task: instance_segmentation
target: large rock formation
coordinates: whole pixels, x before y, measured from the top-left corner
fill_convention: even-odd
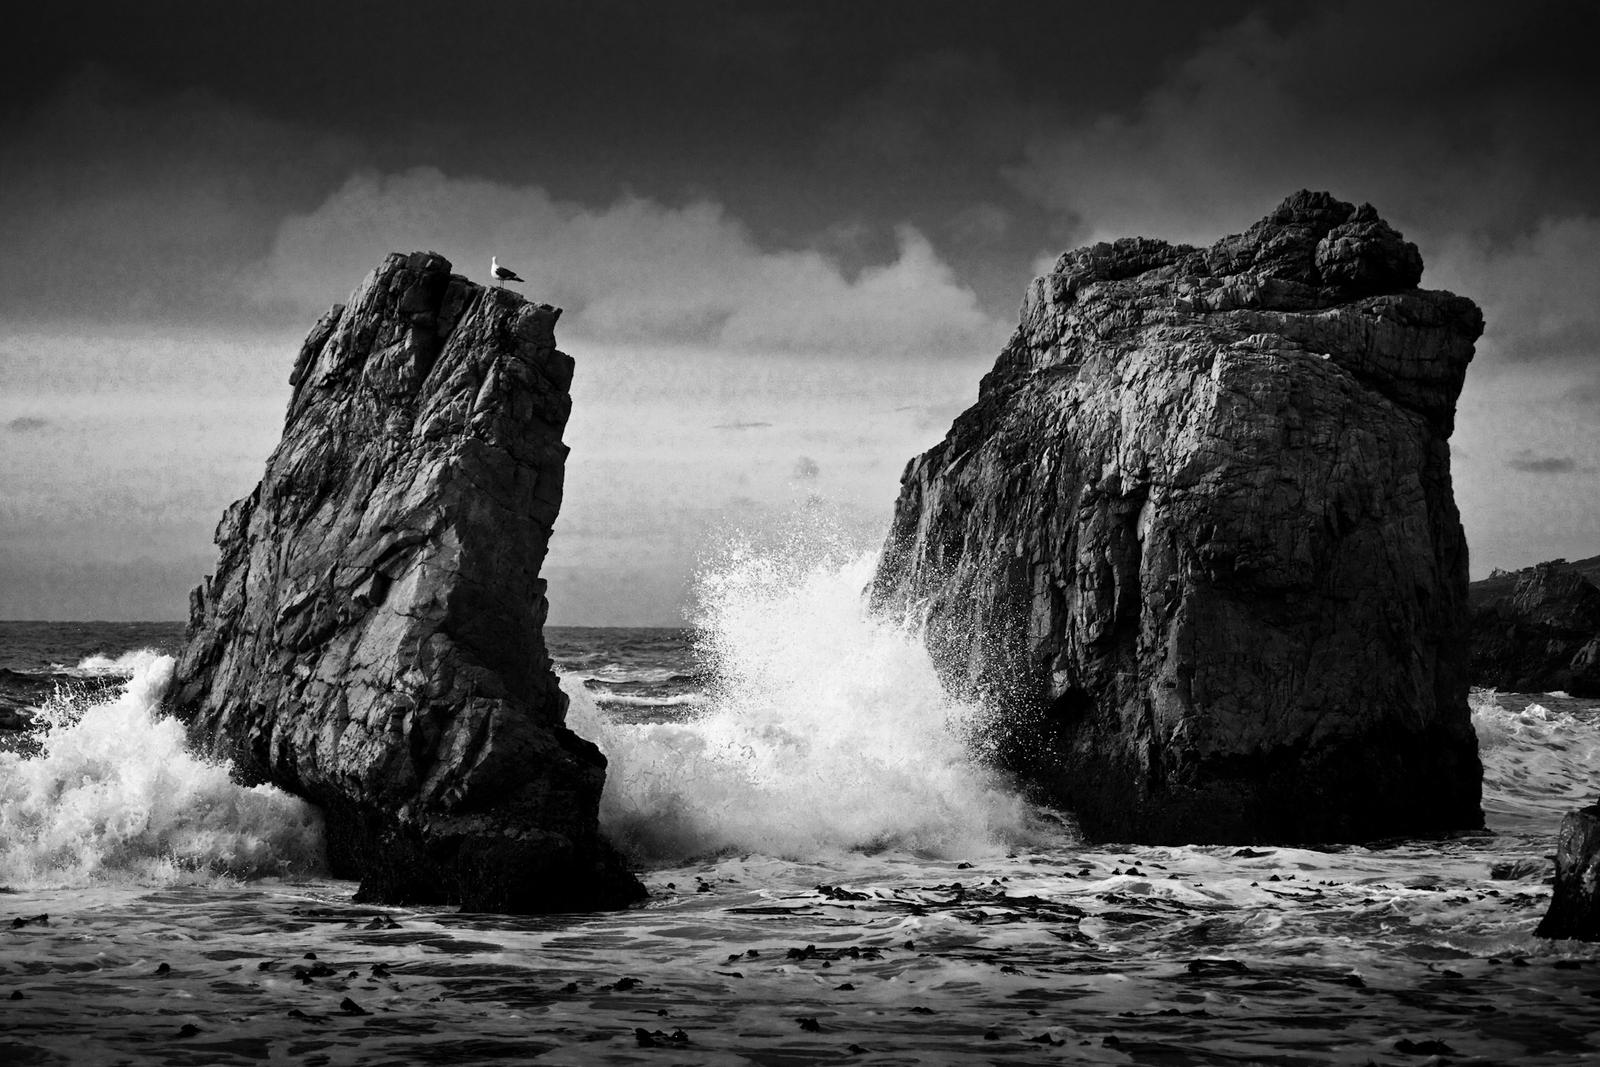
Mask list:
[[[1557,560],[1476,583],[1472,586],[1471,677],[1474,684],[1502,689],[1539,692],[1563,690],[1574,696],[1600,696],[1600,590],[1580,566]]]
[[[1452,493],[1448,443],[1457,398],[1483,319],[1468,299],[1419,289],[1421,256],[1372,210],[1302,191],[1247,231],[1204,249],[1133,238],[1068,252],[1028,289],[1018,329],[943,442],[909,464],[871,597],[876,608],[925,624],[925,640],[947,685],[994,708],[989,739],[998,760],[1077,815],[1091,837],[1159,842],[1353,840],[1481,826],[1480,767],[1466,699],[1467,550]]]
[[[453,902],[477,910],[538,911],[620,906],[643,893],[598,832],[597,809],[606,762],[596,747],[564,728],[566,706],[543,642],[545,583],[538,577],[562,495],[572,359],[555,349],[557,309],[467,281],[436,254],[391,255],[311,331],[294,366],[284,436],[255,492],[228,508],[217,530],[219,571],[192,595],[189,635],[170,700],[198,739],[232,760],[242,779],[272,783],[320,805],[326,815],[331,860],[338,875],[362,879],[362,898],[392,902]]]
[[[1555,885],[1549,910],[1535,932],[1537,936],[1555,939],[1577,939],[1600,942],[1600,802],[1566,814],[1557,841]]]

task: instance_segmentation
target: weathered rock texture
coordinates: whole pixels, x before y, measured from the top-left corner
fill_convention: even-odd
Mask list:
[[[335,874],[361,878],[363,898],[393,902],[453,902],[478,910],[537,911],[619,906],[643,893],[598,832],[597,809],[606,763],[598,749],[563,726],[566,705],[542,640],[546,584],[538,577],[562,494],[572,359],[555,349],[553,328],[560,310],[453,275],[443,257],[390,255],[358,288],[347,307],[335,307],[315,325],[296,361],[284,436],[255,492],[228,508],[218,528],[219,568],[192,596],[189,636],[170,701],[198,738],[231,759],[245,781],[268,781],[322,806]]]
[[[1537,692],[1563,690],[1575,696],[1600,696],[1600,590],[1579,565],[1553,561],[1474,584],[1472,590],[1471,677],[1474,684],[1502,689]]]
[[[1421,256],[1372,210],[1302,191],[1246,232],[1203,249],[1132,238],[1073,251],[1029,287],[1018,329],[943,442],[909,464],[872,594],[875,607],[925,623],[925,640],[948,686],[995,708],[990,738],[998,760],[1075,813],[1092,837],[1160,842],[1353,840],[1480,826],[1480,767],[1466,699],[1467,550],[1452,493],[1447,438],[1482,316],[1469,300],[1419,289]]]
[[[1551,903],[1546,915],[1535,932],[1537,936],[1556,939],[1578,939],[1600,942],[1600,802],[1585,808],[1570,812],[1563,820],[1557,843],[1555,884]]]

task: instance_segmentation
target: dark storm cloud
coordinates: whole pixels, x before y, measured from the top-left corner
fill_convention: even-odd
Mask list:
[[[1496,237],[1515,236],[1546,215],[1593,209],[1599,126],[1586,103],[1596,82],[1588,52],[1598,14],[1577,4],[1457,5],[1445,19],[1432,7],[1361,1],[1319,7],[1302,19],[1279,26],[1259,14],[1204,37],[1166,79],[1143,97],[1037,139],[1014,178],[1029,194],[1082,217],[1087,229],[1133,228],[1185,238],[1225,232],[1255,220],[1270,203],[1301,185],[1329,186],[1348,199],[1371,199],[1404,222],[1482,230]]]
[[[93,69],[70,81],[32,112],[8,124],[3,132],[6,149],[0,175],[0,232],[6,233],[6,255],[0,258],[0,309],[12,320],[180,320],[188,316],[237,318],[240,277],[248,263],[265,255],[284,212],[315,202],[354,165],[355,148],[335,138],[245,112],[203,90],[152,96],[126,80]]]
[[[844,106],[822,129],[816,166],[850,189],[853,206],[864,218],[905,217],[961,261],[965,276],[991,304],[1010,310],[1041,240],[1067,243],[1073,232],[1047,205],[1019,196],[1006,180],[1005,169],[1020,163],[1024,146],[1054,125],[1056,105],[1046,96],[1029,98],[1011,70],[995,56],[948,48],[903,59],[885,69],[881,81]],[[882,234],[858,219],[855,228],[861,253],[881,255]]]
[[[618,2],[484,3],[468,13],[417,0],[382,3],[223,5],[208,3],[29,5],[7,19],[14,51],[0,72],[0,123],[7,147],[3,222],[27,253],[3,280],[24,283],[12,303],[36,311],[77,301],[78,312],[162,314],[225,303],[232,275],[260,255],[275,216],[306,211],[358,169],[385,176],[433,166],[451,175],[541,190],[553,199],[596,210],[633,196],[671,207],[714,201],[748,228],[760,249],[822,250],[846,276],[896,260],[899,225],[911,224],[960,265],[990,309],[1009,315],[1035,249],[1019,234],[1052,232],[1051,216],[1014,193],[997,169],[1017,157],[1034,120],[1061,101],[1108,101],[1153,77],[1193,32],[1181,19],[1154,17],[1162,5],[1130,3],[1090,15],[1031,4],[995,5],[976,18],[969,5],[942,0],[912,4],[687,2],[652,6]],[[1234,18],[1244,5],[1211,5],[1201,19]],[[46,262],[68,237],[74,266]],[[1115,51],[1136,41],[1141,63],[1125,63]],[[852,225],[862,240],[830,243]]]
[[[1584,214],[1545,218],[1519,237],[1499,242],[1471,232],[1438,240],[1443,251],[1437,269],[1429,272],[1432,283],[1471,295],[1483,308],[1486,320],[1485,342],[1503,358],[1532,363],[1562,363],[1600,373],[1600,265],[1600,209]]]
[[[1577,461],[1569,456],[1547,456],[1537,455],[1525,450],[1505,462],[1507,466],[1518,471],[1535,474],[1559,474],[1570,473],[1579,469]]]
[[[0,385],[13,416],[52,415],[50,433],[9,433],[1,497],[50,456],[71,395],[122,412],[128,391],[146,390],[147,422],[87,439],[69,467],[81,483],[35,478],[39,513],[9,541],[50,560],[62,530],[84,530],[83,558],[113,558],[131,535],[113,516],[71,524],[64,499],[168,481],[173,467],[214,470],[225,451],[234,474],[183,517],[202,542],[222,505],[248,488],[275,436],[288,364],[302,330],[391,249],[436,248],[478,278],[492,252],[523,270],[528,294],[566,305],[562,338],[588,370],[569,486],[563,583],[631,575],[593,622],[671,619],[683,583],[656,549],[661,514],[679,515],[673,559],[689,559],[707,520],[681,510],[739,481],[790,488],[795,454],[807,452],[881,521],[901,460],[939,438],[1008,331],[1033,266],[1091,237],[1136,233],[1207,242],[1248,225],[1302,185],[1373,203],[1425,253],[1428,284],[1473,296],[1488,318],[1461,433],[1480,504],[1461,498],[1474,543],[1497,514],[1487,557],[1512,562],[1518,552],[1583,555],[1593,512],[1568,477],[1516,478],[1527,504],[1506,509],[1501,462],[1556,463],[1593,452],[1586,418],[1600,403],[1600,121],[1591,51],[1600,10],[1589,4],[1263,4],[889,2],[485,2],[462,7],[421,0],[223,4],[185,0],[135,5],[90,2],[9,10],[0,95]],[[584,426],[636,425],[665,382],[685,388],[654,420],[653,446]],[[198,415],[238,400],[238,412],[198,430],[169,417],[184,396]],[[187,579],[164,581],[174,616],[206,561],[188,561]],[[729,436],[741,423],[739,412],[773,418],[778,428]],[[0,557],[0,592],[29,567]],[[147,539],[169,562],[181,554],[164,531]],[[848,442],[864,426],[884,435],[871,447]],[[81,585],[80,614],[105,594]]]
[[[925,167],[936,163],[939,171],[923,175],[928,182],[950,181],[949,175],[1011,155],[1038,123],[1029,119],[1038,107],[1023,99],[1014,80],[993,56],[976,57],[951,48],[903,60],[885,72],[882,83],[851,104],[827,129],[828,146],[841,153],[865,155],[878,162]],[[952,143],[966,144],[967,152],[955,157],[948,150]]]
[[[1257,15],[1206,37],[1162,84],[1135,102],[1036,138],[1012,176],[1022,192],[1077,220],[1081,237],[1142,233],[1199,242],[1242,229],[1297,187],[1327,188],[1347,200],[1369,200],[1421,247],[1429,266],[1425,283],[1456,289],[1480,301],[1489,324],[1483,350],[1497,359],[1538,360],[1589,358],[1600,340],[1600,269],[1592,252],[1600,232],[1600,120],[1590,103],[1599,87],[1589,52],[1600,9],[1569,3],[1454,6],[1446,19],[1434,7],[1361,2],[1320,7],[1302,20],[1281,24]]]
[[[7,30],[16,46],[0,73],[0,114],[27,110],[62,77],[91,62],[168,92],[203,86],[281,120],[357,132],[402,154],[418,135],[450,137],[450,130],[489,132],[471,169],[498,157],[491,140],[513,144],[528,131],[565,146],[575,137],[620,157],[638,148],[675,143],[690,149],[713,141],[758,156],[801,141],[853,100],[873,93],[907,64],[941,52],[998,59],[1035,92],[1101,107],[1137,88],[1192,42],[1196,27],[1234,22],[1252,6],[1249,0],[1216,0],[1201,11],[1173,11],[1163,0],[1130,0],[1093,9],[1002,0],[976,12],[966,0],[790,0],[678,0],[666,5],[624,0],[560,0],[476,4],[464,11],[427,0],[358,0],[221,5],[204,0],[174,0],[142,6],[87,0],[74,6],[26,5],[8,14]],[[440,161],[397,156],[376,161],[385,167]]]
[[[18,16],[16,62],[1,73],[5,193],[0,216],[13,251],[0,271],[0,309],[15,315],[259,315],[261,261],[283,247],[283,220],[319,219],[358,176],[381,184],[428,166],[462,184],[486,183],[601,219],[631,200],[669,213],[712,204],[757,254],[817,252],[845,282],[903,258],[908,224],[991,316],[1009,318],[1034,262],[1091,236],[1136,232],[1206,241],[1249,224],[1295,187],[1327,187],[1347,199],[1370,199],[1425,250],[1431,284],[1454,284],[1492,305],[1549,276],[1580,297],[1593,293],[1594,257],[1582,253],[1595,217],[1599,139],[1586,46],[1598,17],[1580,4],[1457,4],[1446,19],[1431,7],[1363,2],[1252,14],[1243,2],[1184,9],[1135,2],[1091,11],[1032,4],[996,4],[979,15],[962,4],[490,4],[467,18],[429,3],[320,5],[116,5],[91,18],[41,6]],[[1564,310],[1565,324],[1520,312],[1490,305],[1490,343],[1510,358],[1568,358],[1597,335],[1589,314]],[[636,327],[660,340],[714,341],[737,311],[656,300],[649,314],[608,319],[613,337]],[[293,284],[292,314],[343,296],[355,279],[348,265]]]
[[[287,302],[305,315],[329,306],[390,250],[435,249],[468,274],[480,277],[491,252],[501,256],[527,279],[526,291],[568,309],[567,336],[594,342],[650,346],[682,345],[753,356],[765,353],[840,355],[869,359],[895,355],[959,356],[999,344],[1006,327],[989,316],[923,234],[908,226],[896,227],[893,258],[850,275],[832,258],[810,249],[763,248],[746,225],[710,199],[673,207],[652,199],[628,196],[599,209],[556,199],[541,187],[454,177],[432,167],[392,175],[363,174],[353,177],[313,212],[286,218],[252,288],[262,302]]]

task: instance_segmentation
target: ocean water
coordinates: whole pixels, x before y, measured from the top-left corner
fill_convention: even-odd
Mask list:
[[[1484,767],[1488,832],[1329,849],[1085,845],[1066,814],[1032,807],[984,769],[978,711],[947,699],[914,637],[865,616],[860,599],[873,559],[827,545],[812,551],[733,549],[703,576],[692,629],[552,629],[547,636],[572,702],[570,724],[602,745],[611,762],[601,819],[639,866],[651,899],[623,913],[517,917],[353,904],[354,885],[322,874],[318,812],[276,790],[239,788],[222,768],[194,758],[160,707],[181,628],[0,623],[0,667],[34,677],[127,679],[98,695],[67,684],[42,701],[34,747],[0,755],[0,1064],[860,1063],[1347,1064],[1386,1063],[1576,1064],[1600,1062],[1600,945],[1537,940],[1560,816],[1594,795],[1600,758],[1600,706],[1552,694],[1473,694]]]

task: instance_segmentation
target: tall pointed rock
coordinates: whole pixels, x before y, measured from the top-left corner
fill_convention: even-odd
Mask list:
[[[284,435],[255,491],[228,509],[218,528],[219,570],[192,595],[190,629],[170,701],[200,743],[231,760],[244,780],[269,782],[316,803],[324,810],[334,873],[360,879],[362,898],[390,902],[450,902],[475,910],[542,911],[621,906],[643,892],[600,834],[596,815],[606,762],[598,749],[563,726],[567,704],[544,646],[545,583],[538,577],[561,502],[573,361],[554,347],[557,309],[454,275],[442,256],[391,255],[311,331],[295,364]]]

